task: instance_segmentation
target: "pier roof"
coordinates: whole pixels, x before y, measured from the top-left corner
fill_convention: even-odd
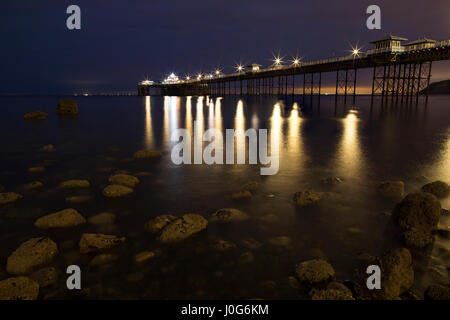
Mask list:
[[[389,35],[377,40],[370,42],[372,44],[384,41],[404,41],[408,40],[408,39],[396,36],[390,35]]]

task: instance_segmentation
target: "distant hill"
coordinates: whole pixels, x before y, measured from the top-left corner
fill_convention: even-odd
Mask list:
[[[450,79],[448,80],[446,80],[438,82],[431,83],[429,86],[429,94],[450,94]],[[427,89],[423,89],[421,93],[425,93]]]

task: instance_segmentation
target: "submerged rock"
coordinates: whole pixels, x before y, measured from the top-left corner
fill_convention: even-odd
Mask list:
[[[59,186],[59,188],[66,188],[64,189],[73,188],[86,188],[90,187],[90,182],[87,180],[81,180],[77,179],[79,180],[70,180],[62,182]]]
[[[245,238],[247,239],[243,239],[241,242],[243,246],[249,249],[257,249],[261,247],[262,245],[263,244],[255,239],[251,238]]]
[[[433,243],[433,237],[430,233],[420,230],[412,229],[406,231],[402,234],[404,242],[407,247],[421,249]]]
[[[425,300],[450,300],[450,286],[438,285],[430,285],[426,290],[424,296]]]
[[[277,236],[279,237],[274,237],[269,239],[269,243],[275,246],[285,247],[289,246],[292,242],[292,240],[290,237],[284,236]]]
[[[234,243],[224,240],[218,240],[211,244],[211,248],[217,251],[228,251],[228,250],[236,248],[236,246]]]
[[[379,266],[381,270],[381,290],[369,290],[366,285],[367,276],[365,268],[361,271],[361,278],[355,287],[358,297],[362,299],[391,300],[399,299],[399,297],[410,289],[414,281],[414,274],[411,254],[409,250],[405,248],[399,248],[387,252],[380,258],[378,258],[370,264]]]
[[[58,274],[57,270],[53,267],[47,267],[34,272],[30,276],[30,278],[38,283],[40,288],[43,288],[51,286],[57,283],[58,278]]]
[[[88,222],[95,225],[103,225],[112,224],[114,223],[116,219],[116,215],[112,213],[104,212],[99,214],[98,214],[89,218],[88,217]]]
[[[258,183],[254,181],[251,181],[249,182],[244,185],[243,184],[242,190],[251,191],[255,191],[258,187]]]
[[[96,255],[89,263],[89,266],[92,267],[97,267],[102,266],[109,265],[113,263],[119,259],[119,255],[115,254],[105,253],[104,253]]]
[[[79,243],[80,249],[80,253],[84,254],[87,253],[99,253],[116,247],[122,244],[127,240],[124,236],[120,238],[114,235],[96,234],[88,234],[86,233],[82,235]]]
[[[36,220],[34,225],[38,228],[42,229],[59,228],[63,228],[74,227],[86,223],[86,219],[78,212],[71,208],[67,209],[51,214],[47,215]]]
[[[11,278],[1,281],[0,282],[0,300],[33,300],[37,299],[39,292],[39,285],[37,282],[26,277],[17,277],[15,278]]]
[[[342,183],[342,179],[338,177],[329,177],[324,179],[323,179],[319,182],[322,184],[326,186],[333,186]]]
[[[121,185],[133,188],[134,187],[140,182],[139,179],[133,176],[125,174],[115,174],[109,178],[109,183],[119,185]]]
[[[36,166],[38,167],[32,167],[28,168],[28,171],[31,173],[39,173],[45,171],[45,167],[41,166]]]
[[[208,225],[208,221],[201,216],[197,214],[186,214],[179,218],[174,220],[168,224],[163,228],[159,237],[159,241],[166,243],[175,243],[183,240],[205,229]]]
[[[295,203],[299,206],[306,206],[313,205],[317,203],[321,200],[322,196],[322,193],[314,191],[315,190],[304,190],[295,193],[293,199]]]
[[[249,216],[244,212],[238,209],[230,208],[224,208],[218,210],[214,213],[211,216],[210,221],[213,222],[224,223],[231,222],[244,221],[249,219]]]
[[[296,265],[296,275],[300,282],[305,283],[312,286],[325,283],[333,280],[335,276],[335,272],[332,266],[326,261],[322,259],[316,259],[303,262]]]
[[[24,185],[23,188],[23,189],[28,190],[32,190],[37,189],[43,187],[43,183],[39,181],[34,181]]]
[[[71,203],[81,203],[93,200],[94,198],[93,196],[85,195],[81,195],[79,196],[74,196],[66,197],[65,200],[66,202]]]
[[[440,203],[436,197],[429,193],[413,193],[406,196],[394,209],[392,217],[402,231],[413,229],[429,232],[436,229],[439,221],[441,209]]]
[[[50,144],[46,145],[45,145],[40,148],[40,151],[49,152],[49,151],[53,151],[54,149],[54,145]]]
[[[239,258],[239,263],[242,264],[248,264],[253,262],[254,260],[254,256],[252,252],[251,251],[247,251],[243,253],[242,253]]]
[[[343,284],[338,282],[330,282],[325,290],[321,290],[313,289],[310,293],[312,300],[355,300],[352,293],[350,289]]]
[[[48,114],[44,112],[37,110],[25,114],[24,117],[25,120],[44,120],[48,118]]]
[[[404,182],[402,181],[386,181],[381,183],[378,187],[378,193],[383,197],[388,199],[393,200],[401,199],[404,195]]]
[[[267,214],[261,217],[260,218],[261,221],[268,224],[273,224],[279,222],[279,219],[278,215],[274,214]]]
[[[136,152],[135,152],[133,156],[134,159],[149,159],[158,158],[162,156],[162,152],[158,151],[150,150],[140,150]]]
[[[125,186],[119,185],[108,185],[108,186],[104,188],[102,194],[106,197],[111,198],[120,197],[133,193],[133,189],[130,188]]]
[[[33,238],[23,243],[8,257],[6,269],[8,273],[16,275],[23,275],[28,274],[37,269],[50,263],[58,253],[57,245],[50,238],[44,237]]]
[[[422,191],[425,192],[430,193],[434,195],[439,198],[447,197],[450,193],[450,188],[448,184],[444,182],[440,181],[435,181],[427,184],[422,187]]]
[[[144,251],[135,255],[134,258],[135,263],[140,264],[144,263],[148,261],[154,257],[155,257],[155,253],[151,251]]]
[[[145,226],[146,230],[152,233],[156,233],[160,232],[163,228],[171,222],[177,219],[177,217],[172,215],[162,215],[154,218],[147,222]]]
[[[58,103],[57,109],[56,110],[58,115],[64,115],[73,116],[78,115],[78,105],[76,101],[74,100],[60,100]]]
[[[247,199],[252,197],[252,195],[250,191],[246,190],[243,190],[232,194],[231,197],[232,199],[236,200]]]
[[[23,198],[23,196],[19,194],[11,192],[6,192],[8,193],[0,193],[0,204],[6,204],[14,202],[22,198]]]

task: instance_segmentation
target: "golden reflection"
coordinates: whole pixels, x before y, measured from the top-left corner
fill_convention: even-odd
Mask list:
[[[270,137],[271,135],[270,144],[271,144],[270,148],[272,157],[279,157],[279,153],[281,148],[281,139],[283,120],[281,112],[281,106],[279,102],[277,102],[274,106],[271,118],[270,119],[271,126]],[[274,142],[278,144],[278,146],[274,146],[273,147],[272,142]]]
[[[302,119],[299,113],[299,108],[297,103],[294,103],[288,119],[288,128],[287,147],[289,154],[288,161],[293,165],[297,165],[304,161],[303,147],[303,143],[302,136],[300,130]]]
[[[215,119],[214,124],[215,128],[222,132],[222,121],[221,106],[221,102],[222,98],[217,98],[215,104],[215,113],[214,117]]]
[[[202,153],[203,147],[204,122],[203,110],[203,106],[204,98],[203,96],[199,97],[198,96],[196,107],[196,120],[194,130],[194,136],[196,148],[194,148],[194,163],[197,164],[201,164],[203,155]]]
[[[163,122],[164,126],[163,132],[163,141],[165,146],[170,146],[170,137],[173,130],[179,128],[180,97],[164,97],[164,118]]]
[[[214,128],[214,103],[213,99],[210,99],[209,102],[208,107],[209,105],[208,112],[208,129],[213,128]]]
[[[185,126],[186,130],[191,134],[192,134],[192,97],[190,96],[189,95],[186,99],[186,111]]]
[[[151,119],[151,97],[146,95],[145,100],[145,138],[144,140],[146,149],[150,149],[155,146],[153,146],[154,141],[153,140],[152,117]]]
[[[235,155],[245,154],[246,150],[245,135],[245,117],[243,109],[243,101],[239,100],[237,104],[235,116],[235,142],[236,140],[235,149]]]
[[[351,110],[342,121],[343,125],[343,132],[339,149],[339,169],[341,174],[351,177],[352,176],[361,176],[361,148],[359,140],[358,132],[358,128],[359,120],[357,116],[357,111]]]

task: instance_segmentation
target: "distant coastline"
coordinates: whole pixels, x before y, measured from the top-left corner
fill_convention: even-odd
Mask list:
[[[429,86],[429,94],[450,94],[450,78],[449,80],[445,80],[437,82],[431,83]],[[428,89],[424,89],[421,93],[426,93],[424,92]]]

